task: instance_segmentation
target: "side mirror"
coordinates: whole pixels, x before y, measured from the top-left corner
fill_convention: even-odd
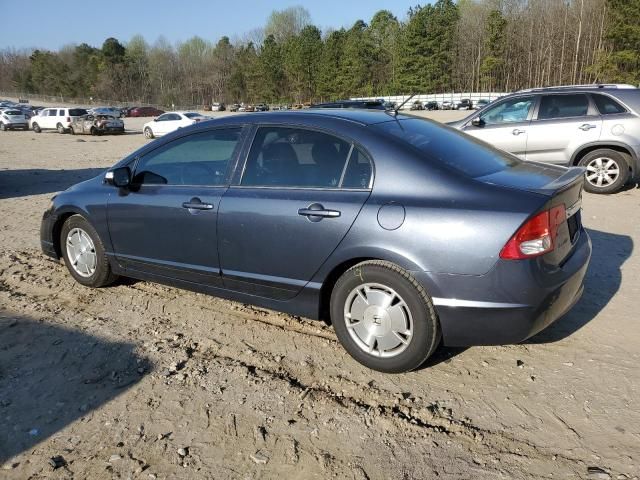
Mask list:
[[[153,122],[157,122],[157,118],[153,118]]]
[[[129,167],[125,166],[126,167],[121,167],[108,171],[105,175],[105,182],[109,184],[120,188],[124,188],[128,187],[131,183],[131,171]]]
[[[484,126],[485,122],[483,121],[481,117],[477,116],[479,117],[475,117],[471,122],[472,125],[477,127],[481,127]]]

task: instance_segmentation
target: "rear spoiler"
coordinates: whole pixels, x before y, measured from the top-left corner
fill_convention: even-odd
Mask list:
[[[564,174],[538,189],[532,189],[531,191],[547,195],[559,193],[568,189],[578,182],[584,183],[584,175],[587,169],[583,167],[570,167]]]

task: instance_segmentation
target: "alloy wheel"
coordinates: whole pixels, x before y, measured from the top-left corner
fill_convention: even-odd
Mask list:
[[[595,187],[600,188],[608,186],[614,183],[620,175],[620,168],[617,162],[611,158],[603,157],[597,157],[589,162],[586,167],[586,180]]]

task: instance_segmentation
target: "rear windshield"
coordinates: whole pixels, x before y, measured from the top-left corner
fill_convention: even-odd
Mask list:
[[[404,141],[428,157],[473,178],[480,177],[510,168],[520,163],[517,158],[505,152],[500,151],[463,133],[420,119],[411,119],[383,122],[372,126]]]
[[[75,108],[77,109],[69,109],[69,115],[72,116],[81,116],[87,114],[87,110],[85,109]]]
[[[201,115],[197,113],[193,112],[188,112],[183,115],[190,119],[201,117]]]

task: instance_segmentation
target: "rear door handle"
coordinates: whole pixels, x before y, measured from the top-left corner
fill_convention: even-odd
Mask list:
[[[211,210],[214,208],[213,204],[203,203],[199,198],[195,197],[188,202],[184,202],[181,207],[193,210]]]
[[[579,127],[578,128],[584,131],[587,131],[591,129],[596,128],[596,125],[592,124],[585,124],[587,123],[583,124]]]
[[[524,133],[526,133],[526,131],[524,130],[517,129],[513,129],[512,132],[513,135],[518,135]]]
[[[325,209],[320,203],[314,203],[305,208],[300,208],[298,211],[298,215],[305,216],[311,221],[319,221],[323,218],[336,218],[341,216],[341,212],[336,210]]]

